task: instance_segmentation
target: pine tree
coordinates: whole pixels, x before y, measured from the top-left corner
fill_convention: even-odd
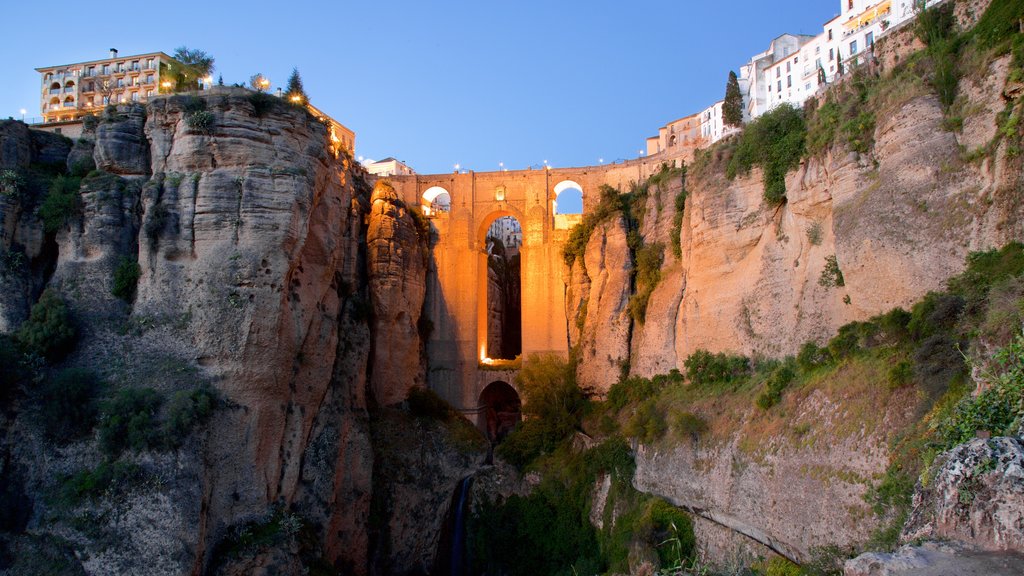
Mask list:
[[[302,83],[302,81],[297,68],[293,68],[293,72],[289,78],[286,91],[286,98],[291,102],[304,104],[308,102],[308,96],[305,92]]]
[[[730,71],[728,79],[723,107],[723,114],[724,124],[737,127],[743,124],[743,99],[742,95],[735,72]]]

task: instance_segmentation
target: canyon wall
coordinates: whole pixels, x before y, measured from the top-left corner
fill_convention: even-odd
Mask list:
[[[371,571],[370,508],[380,479],[370,427],[371,410],[390,410],[423,382],[424,361],[418,327],[426,281],[425,237],[385,182],[372,192],[362,168],[330,146],[325,126],[305,110],[247,90],[221,88],[193,95],[156,98],[146,106],[111,106],[79,143],[27,130],[20,122],[0,125],[4,167],[25,171],[41,162],[81,166],[83,177],[75,213],[52,235],[43,231],[36,211],[45,188],[21,199],[0,196],[4,254],[23,252],[24,264],[1,278],[13,288],[1,301],[2,332],[12,332],[44,286],[57,291],[69,306],[79,331],[79,345],[56,369],[81,365],[98,373],[111,389],[150,388],[167,397],[205,382],[217,390],[220,406],[208,424],[173,451],[123,455],[163,482],[132,488],[128,497],[79,506],[73,513],[101,514],[89,531],[45,503],[64,478],[102,458],[90,437],[54,452],[27,416],[5,420],[4,484],[20,484],[35,503],[27,523],[16,531],[11,546],[56,533],[87,557],[80,562],[87,573],[221,574],[298,570],[298,558],[312,557],[357,575]],[[316,537],[227,553],[245,530],[294,514]],[[425,492],[446,499],[474,460],[461,459],[448,475],[420,483]],[[124,262],[137,263],[140,274],[133,298],[127,302],[111,294],[116,271]],[[430,546],[438,537],[441,520],[411,539],[405,533],[390,549]],[[406,561],[421,563],[431,550]],[[388,564],[409,570],[400,558]]]

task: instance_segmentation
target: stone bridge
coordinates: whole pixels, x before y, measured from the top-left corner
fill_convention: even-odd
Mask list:
[[[504,216],[515,216],[522,229],[521,263],[522,355],[525,362],[534,353],[554,353],[565,357],[569,349],[562,248],[581,215],[555,215],[558,195],[569,187],[582,190],[584,214],[600,200],[598,190],[603,183],[626,190],[630,182],[642,181],[658,170],[665,158],[648,158],[616,164],[576,168],[397,176],[390,179],[400,198],[410,206],[421,206],[430,218],[436,232],[428,278],[425,311],[433,327],[427,346],[429,387],[466,414],[479,413],[484,406],[481,394],[493,382],[504,382],[515,390],[514,371],[496,371],[487,365],[487,271],[486,234],[493,221]],[[431,203],[447,192],[451,202],[447,210],[431,210]]]

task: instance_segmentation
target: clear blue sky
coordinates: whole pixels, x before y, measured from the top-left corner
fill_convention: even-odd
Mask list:
[[[838,0],[794,0],[780,5],[746,0],[719,2],[654,0],[638,2],[531,0],[506,1],[312,2],[303,0],[232,2],[208,1],[84,3],[59,1],[40,4],[19,0],[4,5],[5,34],[0,46],[0,72],[5,80],[0,99],[0,116],[40,116],[36,67],[104,58],[112,46],[125,55],[161,50],[170,53],[180,45],[206,50],[216,58],[216,71],[227,84],[246,82],[253,73],[264,72],[276,86],[285,82],[293,66],[298,66],[312,102],[357,132],[357,155],[375,158],[395,156],[422,173],[451,171],[454,164],[480,171],[497,169],[499,161],[512,170],[548,161],[555,166],[584,165],[635,157],[647,138],[667,122],[697,111],[722,97],[728,70],[734,70],[783,32],[819,34],[823,22],[839,12]]]

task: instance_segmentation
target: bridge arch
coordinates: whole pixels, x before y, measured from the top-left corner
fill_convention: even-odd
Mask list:
[[[502,380],[495,380],[486,386],[479,395],[478,404],[481,410],[478,424],[489,440],[493,442],[499,442],[518,425],[522,418],[522,403],[518,392],[512,385]]]
[[[583,187],[575,181],[566,179],[560,182],[554,186],[553,212],[555,215],[578,214],[582,214],[583,210]]]
[[[449,212],[451,205],[451,195],[445,188],[438,186],[433,186],[425,190],[421,196],[423,203],[424,214],[428,216],[443,212]]]
[[[525,219],[518,210],[504,205],[490,212],[480,221],[477,231],[478,264],[477,285],[477,348],[480,362],[488,362],[493,359],[512,360],[523,353],[523,301],[522,297],[523,275],[526,257],[522,249]],[[490,242],[488,236],[493,232],[501,242]],[[506,226],[494,226],[503,219],[510,219]]]

